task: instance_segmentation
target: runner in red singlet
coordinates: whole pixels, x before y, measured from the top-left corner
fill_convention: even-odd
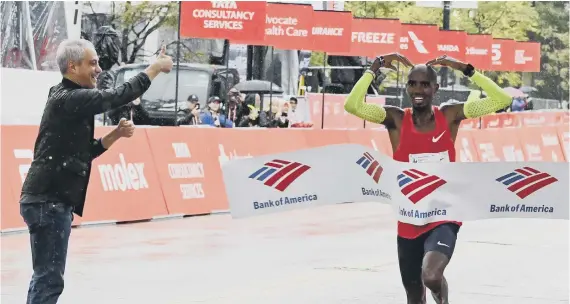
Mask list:
[[[354,87],[345,102],[345,110],[350,113],[368,121],[385,124],[394,151],[393,158],[398,161],[407,162],[454,162],[456,153],[454,143],[462,119],[479,117],[510,106],[511,97],[490,79],[475,71],[474,67],[446,56],[440,57],[425,64],[412,66],[409,60],[397,53],[378,57]],[[426,302],[425,287],[429,288],[437,303],[448,303],[448,286],[443,274],[452,256],[461,222],[442,221],[419,226],[398,222],[398,234],[397,241],[399,265],[403,284],[405,288],[409,304],[422,304]],[[408,76],[406,91],[412,102],[412,108],[403,109],[391,106],[380,107],[372,104],[365,104],[364,97],[368,88],[377,75],[381,67],[393,69],[392,61],[398,61],[412,68]],[[437,74],[431,65],[442,65],[461,71],[487,92],[488,98],[460,103],[449,103],[438,107],[431,105],[439,86],[437,82]]]

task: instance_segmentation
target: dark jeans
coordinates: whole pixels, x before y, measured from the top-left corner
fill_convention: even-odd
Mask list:
[[[34,272],[29,287],[27,299],[27,304],[56,304],[64,288],[64,276],[68,245],[73,217],[73,209],[71,206],[57,202],[43,202],[37,203],[20,204],[20,213],[27,225],[30,235],[31,248],[33,268]]]

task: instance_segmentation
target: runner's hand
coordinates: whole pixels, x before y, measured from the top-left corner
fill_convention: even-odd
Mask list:
[[[467,68],[467,64],[446,55],[444,55],[432,60],[431,60],[426,63],[426,65],[438,65],[452,68],[459,71],[463,71]]]
[[[392,54],[381,55],[384,59],[384,64],[382,67],[380,64],[380,60],[379,58],[380,56],[376,58],[371,67],[371,70],[376,73],[381,67],[387,68],[392,70],[397,71],[397,68],[393,65],[394,61],[399,62],[409,67],[413,67],[413,64],[404,56],[398,53],[390,53]]]

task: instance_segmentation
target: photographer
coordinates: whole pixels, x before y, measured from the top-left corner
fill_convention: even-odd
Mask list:
[[[187,108],[181,109],[178,113],[178,120],[177,125],[197,125],[201,124],[200,113],[200,107],[199,100],[198,96],[193,94],[188,97],[187,103]]]

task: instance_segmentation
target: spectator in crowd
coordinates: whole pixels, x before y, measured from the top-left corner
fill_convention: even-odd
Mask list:
[[[263,111],[261,111],[259,115],[260,117],[259,123],[261,127],[270,128],[289,128],[289,122],[288,118],[287,113],[283,113],[281,110],[281,101],[276,99],[272,101],[270,107],[269,105],[265,106]]]
[[[303,114],[298,108],[298,102],[297,98],[292,96],[291,98],[290,96],[289,102],[290,108],[288,112],[288,118],[290,122],[290,124],[300,123],[305,121]]]
[[[242,101],[241,94],[236,88],[231,88],[228,94],[228,100],[224,107],[223,112],[228,119],[235,122],[240,122],[242,117],[247,115],[248,109]]]
[[[200,107],[199,100],[198,96],[193,94],[189,96],[186,104],[186,108],[182,109],[178,112],[179,119],[178,120],[178,125],[197,125],[201,124],[200,115]]]
[[[257,94],[249,94],[245,97],[244,106],[247,109],[244,113],[239,122],[238,127],[254,127],[259,126],[259,111],[256,105],[256,101],[260,96]]]
[[[208,108],[199,115],[200,119],[202,123],[208,125],[216,127],[229,128],[233,128],[233,122],[229,119],[222,113],[220,113],[220,100],[218,96],[213,96],[208,99]]]
[[[515,97],[511,105],[511,112],[525,111],[526,104],[525,100],[521,97]]]

